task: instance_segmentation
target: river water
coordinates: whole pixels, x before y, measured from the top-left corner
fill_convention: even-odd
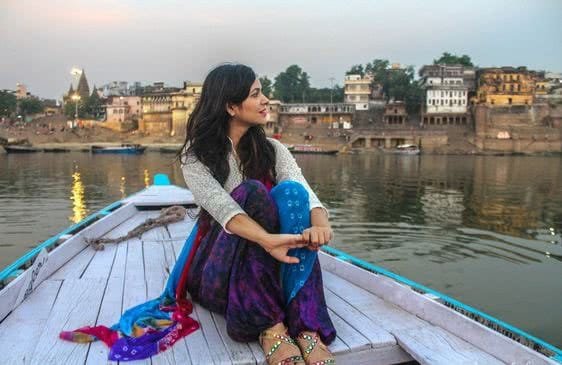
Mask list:
[[[311,185],[329,210],[335,234],[334,247],[435,289],[497,317],[561,348],[562,338],[562,157],[496,156],[405,156],[366,154],[361,155],[327,156],[299,155],[297,159]],[[0,155],[0,270],[12,262],[32,247],[95,211],[147,186],[155,173],[167,173],[174,184],[184,186],[182,175],[171,154],[148,153],[142,156],[114,156],[75,152],[59,154]]]

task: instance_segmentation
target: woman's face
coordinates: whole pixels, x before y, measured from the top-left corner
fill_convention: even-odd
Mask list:
[[[260,79],[256,79],[250,88],[249,96],[239,105],[233,105],[227,109],[229,113],[233,118],[245,123],[255,125],[255,124],[264,125],[267,121],[269,99],[262,93]]]

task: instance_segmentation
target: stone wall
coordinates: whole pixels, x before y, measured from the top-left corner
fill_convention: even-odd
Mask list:
[[[169,135],[172,130],[172,112],[163,112],[161,113],[147,113],[143,114],[141,121],[139,121],[139,130],[145,133],[159,135]]]
[[[535,153],[548,152],[562,152],[562,129],[561,125],[562,111],[560,107],[543,104],[529,106],[493,106],[477,105],[474,109],[476,137],[475,142],[478,147],[485,151],[489,150],[507,152]]]

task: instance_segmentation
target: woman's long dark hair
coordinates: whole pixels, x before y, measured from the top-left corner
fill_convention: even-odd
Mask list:
[[[227,158],[232,146],[228,139],[229,123],[230,116],[227,112],[227,104],[240,105],[249,95],[251,86],[257,77],[253,70],[247,66],[239,64],[223,64],[213,69],[207,76],[204,81],[200,98],[188,120],[186,130],[186,139],[182,148],[179,153],[180,162],[184,162],[188,154],[192,154],[208,167],[216,180],[223,186],[230,172]],[[262,126],[251,126],[240,139],[236,151],[240,159],[240,167],[245,179],[269,179],[275,183],[275,149],[267,139]]]

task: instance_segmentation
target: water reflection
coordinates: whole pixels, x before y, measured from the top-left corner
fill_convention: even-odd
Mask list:
[[[126,197],[126,177],[124,176],[122,176],[120,180],[119,189],[119,190],[121,194],[121,199],[127,198]]]
[[[151,184],[151,176],[148,169],[144,169],[144,183],[145,187],[149,187]]]
[[[73,215],[69,218],[71,222],[77,223],[84,219],[87,216],[88,212],[85,199],[85,191],[80,172],[76,171],[72,174],[72,180],[70,200],[72,201],[72,211]]]

